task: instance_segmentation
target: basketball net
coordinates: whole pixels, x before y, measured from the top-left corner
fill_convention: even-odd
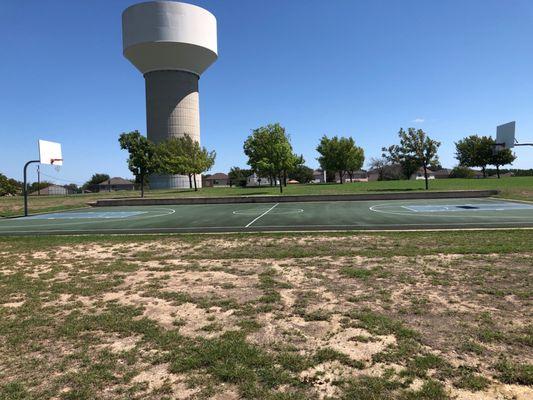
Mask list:
[[[56,164],[56,162],[60,161],[64,161],[61,159],[51,159],[51,164],[58,173],[59,173],[61,169],[61,165],[60,164]]]

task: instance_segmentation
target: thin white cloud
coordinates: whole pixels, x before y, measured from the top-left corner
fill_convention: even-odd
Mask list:
[[[417,123],[422,123],[426,120],[422,118],[416,118],[410,122]]]

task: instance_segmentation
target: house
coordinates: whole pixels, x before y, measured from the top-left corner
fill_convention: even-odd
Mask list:
[[[103,192],[107,191],[109,192],[113,191],[128,190],[134,190],[135,186],[133,182],[120,177],[114,177],[92,186],[99,192]]]
[[[40,191],[35,191],[30,194],[31,195],[40,195],[44,196],[51,195],[60,195],[65,196],[73,193],[73,191],[63,186],[55,185],[51,185],[44,188],[41,188]]]
[[[433,172],[435,179],[445,179],[450,177],[451,171],[452,170],[444,168],[439,170],[433,171]]]
[[[202,177],[202,183],[203,187],[213,187],[217,186],[218,187],[229,186],[229,177],[227,174],[223,173],[216,173],[212,175],[207,175],[204,177]]]
[[[313,171],[313,181],[312,179],[311,183],[325,183],[326,181],[326,175],[325,171],[321,170],[322,169],[318,169]]]
[[[420,167],[417,171],[413,173],[410,177],[411,180],[423,180],[425,179],[424,168],[422,167]],[[427,170],[427,175],[428,179],[435,179],[435,175],[434,172],[428,169]]]
[[[263,177],[259,177],[256,173],[254,173],[248,177],[247,180],[246,186],[270,186],[271,184],[270,178]],[[276,178],[275,182],[272,182],[272,185],[277,185],[280,183],[279,182]]]
[[[351,179],[349,174],[345,173],[343,177],[343,182],[347,183],[356,182],[368,182],[368,175],[367,171],[361,170],[357,170],[359,171],[354,171]],[[337,173],[336,172],[335,179],[336,177],[336,182],[340,182],[339,174]]]

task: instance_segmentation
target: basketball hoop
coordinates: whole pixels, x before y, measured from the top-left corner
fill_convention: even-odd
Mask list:
[[[50,164],[53,166],[56,171],[57,172],[59,173],[61,169],[63,159],[59,158],[55,159],[51,159],[51,160]]]

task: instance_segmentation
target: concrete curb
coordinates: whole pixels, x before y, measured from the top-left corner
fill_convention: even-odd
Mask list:
[[[183,205],[206,204],[225,204],[248,203],[272,203],[295,202],[338,201],[358,201],[381,200],[436,199],[463,198],[470,198],[489,197],[499,194],[498,190],[465,190],[463,191],[444,191],[381,193],[348,194],[336,195],[314,195],[258,196],[222,197],[193,197],[171,198],[135,198],[105,199],[97,200],[96,203],[90,203],[88,204],[95,207],[114,206],[137,206],[160,205]]]

